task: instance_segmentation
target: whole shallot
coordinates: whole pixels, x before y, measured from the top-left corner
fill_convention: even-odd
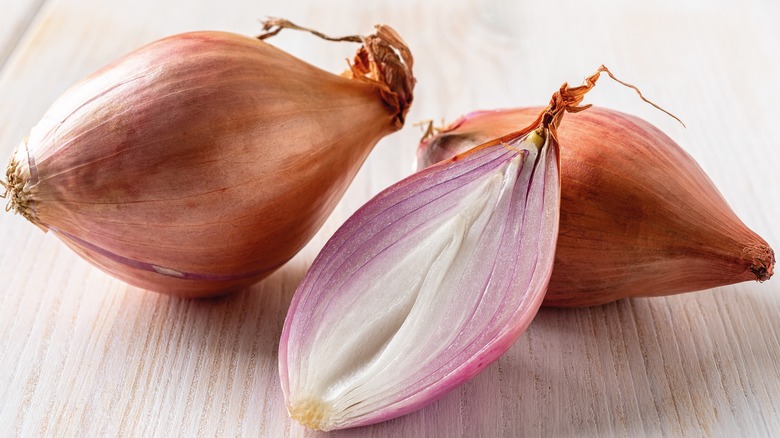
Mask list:
[[[562,177],[561,220],[554,267],[544,305],[565,307],[598,305],[626,297],[666,295],[706,289],[751,280],[765,281],[773,275],[774,252],[765,241],[741,222],[695,160],[665,134],[644,120],[617,111],[595,107],[569,116],[558,132],[561,146],[561,173]],[[503,135],[534,120],[541,108],[517,108],[502,110],[473,112],[464,116],[439,132],[423,140],[418,149],[418,165],[420,169],[468,150],[490,139]]]
[[[368,37],[330,38],[312,31],[323,38],[363,43],[349,69],[342,77],[323,71],[256,38],[221,32],[194,32],[173,36],[142,47],[76,84],[54,103],[13,155],[7,171],[6,194],[11,208],[45,231],[51,231],[84,258],[126,282],[163,293],[196,298],[224,293],[258,281],[289,260],[315,233],[333,209],[373,146],[383,137],[401,128],[413,97],[412,56],[402,39],[388,26],[381,25]],[[266,22],[267,37],[284,28],[304,29],[282,19]]]

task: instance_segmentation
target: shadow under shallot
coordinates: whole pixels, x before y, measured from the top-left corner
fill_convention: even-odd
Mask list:
[[[205,392],[210,395],[216,390],[224,392],[206,400],[211,406],[201,406],[200,409],[215,410],[222,413],[210,412],[211,421],[218,417],[219,421],[238,423],[237,432],[259,435],[275,429],[280,432],[286,428],[287,415],[279,381],[278,360],[278,348],[284,320],[294,292],[306,271],[306,267],[296,259],[266,279],[244,291],[227,296],[187,302],[188,328],[197,332],[189,338],[199,345],[197,363],[202,363],[203,377],[208,379]]]
[[[403,436],[449,437],[494,436],[590,436],[677,435],[700,431],[714,434],[737,426],[760,435],[771,429],[772,413],[779,411],[780,389],[768,383],[780,380],[778,330],[773,323],[780,304],[771,294],[742,285],[671,297],[630,299],[595,307],[576,309],[541,309],[531,326],[498,361],[462,386],[419,411],[380,424],[329,433],[309,431],[288,418],[279,382],[277,354],[279,338],[292,296],[308,266],[296,258],[272,276],[245,291],[223,297],[203,300],[180,299],[129,289],[121,303],[127,314],[117,314],[100,369],[115,367],[119,357],[128,365],[98,375],[108,394],[91,404],[107,404],[107,423],[118,422],[117,432],[123,432],[131,413],[155,419],[140,432],[162,435],[213,432],[217,435],[372,437]]]
[[[780,380],[780,370],[776,365],[780,357],[780,332],[772,315],[780,310],[780,301],[750,285],[738,285],[701,293],[655,298],[634,298],[594,307],[575,309],[542,308],[530,327],[502,357],[469,382],[421,410],[384,423],[326,434],[307,431],[306,436],[361,437],[410,436],[443,437],[497,436],[611,436],[711,434],[742,430],[759,435],[769,434],[776,426],[780,388],[772,383]]]
[[[658,298],[634,298],[600,306],[578,309],[542,309],[529,329],[512,349],[499,361],[501,390],[521,395],[515,405],[502,404],[506,417],[523,419],[512,424],[512,436],[605,436],[719,434],[740,431],[749,435],[768,435],[777,423],[779,387],[773,383],[780,379],[777,327],[771,315],[779,309],[780,302],[752,285],[738,285],[705,292]]]
[[[124,310],[115,316],[101,365],[103,381],[95,383],[106,388],[103,398],[109,422],[116,422],[118,426],[106,426],[103,431],[122,434],[129,430],[152,435],[191,435],[206,431],[217,436],[270,436],[283,436],[289,424],[279,381],[277,350],[285,316],[295,290],[306,271],[305,263],[296,258],[269,277],[248,289],[217,298],[199,299],[176,298],[127,287],[121,304]],[[134,414],[151,420],[142,426],[128,424]],[[123,363],[121,371],[117,369],[117,363]]]

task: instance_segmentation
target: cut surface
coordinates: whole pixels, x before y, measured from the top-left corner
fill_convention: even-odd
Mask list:
[[[545,203],[557,203],[557,161],[547,147],[541,149],[519,141],[512,148],[499,145],[472,153],[443,167],[412,176],[377,196],[346,222],[325,247],[300,286],[291,305],[280,345],[280,372],[290,415],[309,428],[327,430],[368,424],[401,415],[428,403],[477,373],[504,352],[537,311],[551,268],[557,229],[557,214],[545,214]]]

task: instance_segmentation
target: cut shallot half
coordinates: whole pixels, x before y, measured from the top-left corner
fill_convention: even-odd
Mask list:
[[[559,183],[557,150],[533,130],[505,143],[498,142],[415,175],[383,191],[351,217],[324,247],[297,291],[288,313],[280,345],[281,379],[290,415],[310,428],[328,430],[375,423],[416,410],[470,378],[499,357],[526,328],[539,309],[551,272],[558,227]]]

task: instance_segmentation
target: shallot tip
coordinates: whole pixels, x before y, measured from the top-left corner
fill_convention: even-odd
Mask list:
[[[753,246],[746,247],[743,253],[746,258],[752,261],[751,271],[756,277],[756,281],[761,282],[768,280],[773,276],[773,271],[775,263],[775,255],[773,250],[767,245],[751,245]]]

